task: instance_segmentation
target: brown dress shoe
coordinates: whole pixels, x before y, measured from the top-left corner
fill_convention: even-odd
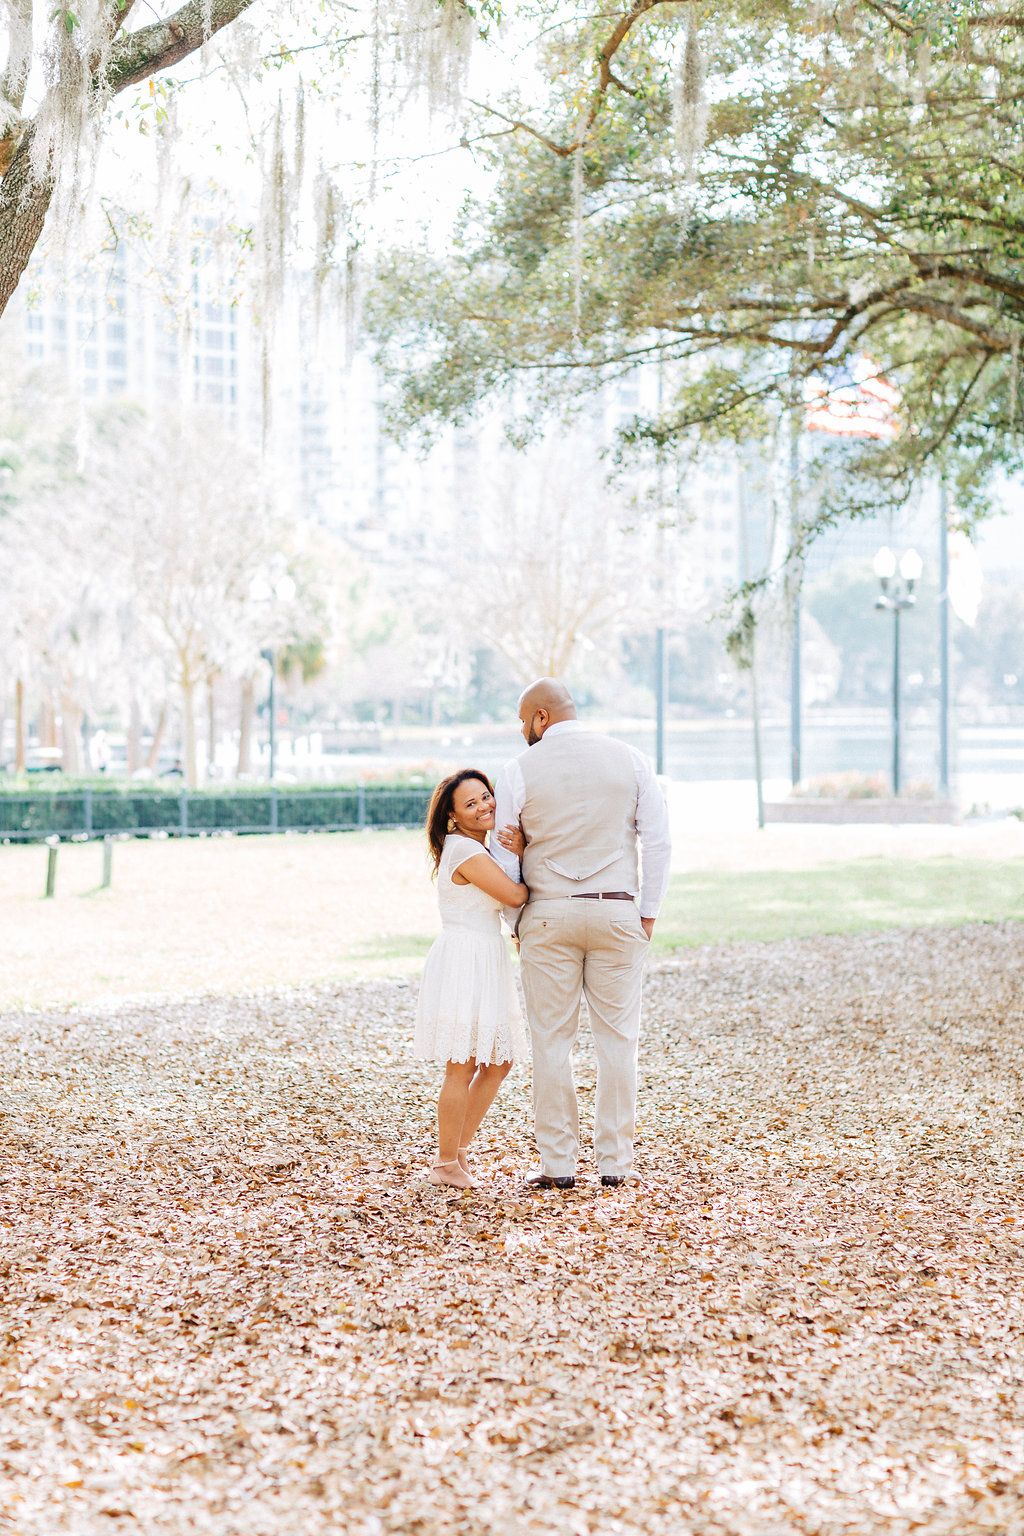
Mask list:
[[[575,1187],[575,1175],[557,1176],[549,1175],[541,1171],[527,1176],[525,1181],[528,1188],[539,1190],[554,1188],[560,1190],[569,1190]]]

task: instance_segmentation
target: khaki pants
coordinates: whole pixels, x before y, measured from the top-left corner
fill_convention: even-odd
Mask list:
[[[632,1169],[637,1083],[637,1060],[644,964],[648,946],[635,903],[562,898],[529,902],[519,923],[521,973],[532,1039],[535,1130],[542,1170],[553,1177],[575,1174],[579,1142],[579,1116],[571,1059],[578,1033],[581,996],[587,999],[597,1061],[594,1147],[600,1174],[626,1174]]]

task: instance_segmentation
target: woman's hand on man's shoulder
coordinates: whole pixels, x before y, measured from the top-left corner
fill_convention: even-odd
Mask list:
[[[526,839],[520,824],[515,823],[506,825],[498,830],[496,835],[503,848],[512,853],[517,858],[521,859],[525,850]]]

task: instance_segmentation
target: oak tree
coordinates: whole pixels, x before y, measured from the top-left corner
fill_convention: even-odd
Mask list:
[[[1020,343],[1024,327],[1024,145],[1018,114],[1024,87],[1024,7],[988,0],[724,0],[705,8],[698,37],[693,7],[670,0],[642,0],[610,21],[595,10],[571,34],[555,32],[543,59],[547,82],[539,108],[517,90],[480,107],[477,131],[489,133],[494,196],[472,202],[443,258],[397,250],[383,263],[369,313],[381,360],[395,382],[395,421],[400,426],[466,419],[482,396],[513,383],[538,401],[563,402],[643,364],[659,362],[664,378],[661,407],[626,426],[623,445],[667,450],[717,436],[760,440],[786,417],[802,418],[807,394],[849,384],[855,367],[899,391],[888,436],[821,450],[814,522],[872,510],[910,495],[933,467],[955,479],[964,514],[978,502],[989,471],[1021,463]]]

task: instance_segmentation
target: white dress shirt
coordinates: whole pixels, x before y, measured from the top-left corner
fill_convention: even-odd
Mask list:
[[[630,746],[637,787],[636,831],[639,843],[639,915],[645,918],[657,918],[669,884],[671,847],[668,812],[650,760]],[[517,882],[521,880],[520,861],[500,844],[497,834],[506,824],[518,825],[526,800],[526,786],[518,759],[513,759],[500,770],[495,785],[495,830],[490,851],[509,878]],[[549,724],[543,736],[587,730],[586,725],[576,719]]]

